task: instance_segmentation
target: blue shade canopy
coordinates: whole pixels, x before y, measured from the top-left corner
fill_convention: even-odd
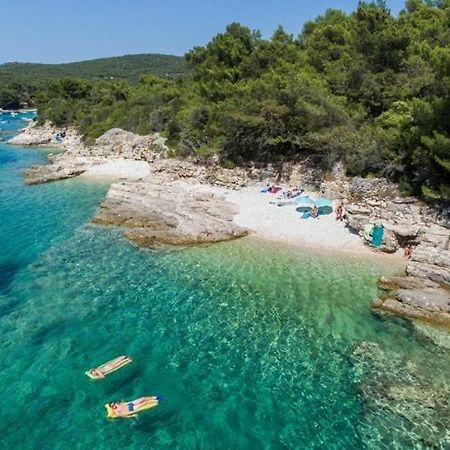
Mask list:
[[[295,203],[299,206],[305,206],[312,207],[314,203],[312,199],[308,196],[300,196],[295,199]]]
[[[320,198],[316,200],[315,199],[314,204],[319,208],[324,207],[328,207],[332,208],[332,201],[326,198]]]

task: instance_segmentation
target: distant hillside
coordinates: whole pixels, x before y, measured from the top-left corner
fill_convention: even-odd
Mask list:
[[[139,55],[129,55],[78,62],[61,64],[10,63],[0,65],[0,83],[9,83],[13,82],[24,83],[29,83],[31,79],[35,82],[51,78],[72,77],[91,79],[125,79],[133,82],[137,81],[142,74],[152,74],[165,77],[182,77],[188,72],[184,57],[156,54],[141,54]]]

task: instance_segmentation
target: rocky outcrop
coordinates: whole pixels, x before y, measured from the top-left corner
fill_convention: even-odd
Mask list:
[[[373,301],[372,306],[373,311],[381,315],[390,314],[404,318],[421,320],[436,325],[450,329],[450,297],[448,292],[442,289],[425,288],[414,290],[400,290],[395,293],[394,296],[383,299],[378,298]]]
[[[364,235],[364,228],[369,224],[378,224],[384,226],[384,236],[382,245],[379,250],[391,253],[407,245],[411,245],[415,247],[425,241],[434,242],[441,241],[443,236],[448,236],[450,232],[450,210],[437,206],[429,206],[415,198],[402,196],[395,185],[382,179],[369,179],[353,178],[350,183],[350,194],[349,203],[346,208],[346,218],[348,227],[362,236],[370,244]]]
[[[417,245],[421,239],[432,219],[433,213],[426,205],[414,198],[401,196],[396,186],[382,179],[368,179],[354,178],[350,185],[350,202],[346,208],[346,217],[348,227],[359,234],[370,244],[364,232],[365,227],[370,224],[382,225],[384,229],[383,241],[379,250],[392,253],[407,245]]]
[[[163,179],[167,182],[171,182],[181,180],[194,180],[198,183],[224,187],[235,189],[245,186],[251,181],[248,172],[244,169],[237,168],[235,169],[227,169],[222,167],[219,162],[214,160],[201,163],[191,160],[183,160],[172,158],[174,159],[162,159],[155,161],[152,167],[153,172],[159,177]]]
[[[235,206],[224,199],[208,192],[200,192],[187,186],[174,183],[170,184],[152,183],[121,183],[112,185],[105,199],[93,220],[94,223],[121,226],[127,228],[125,236],[140,246],[147,247],[152,247],[160,245],[181,246],[229,240],[245,236],[247,231],[235,225],[232,219],[236,211]]]
[[[436,225],[429,228],[427,232],[423,237],[419,246],[417,246],[412,254],[411,261],[407,267],[407,273],[412,276],[423,278],[430,279],[436,282],[450,285],[450,251],[449,247],[450,241],[450,230]]]
[[[151,135],[141,136],[114,127],[99,137],[92,146],[84,146],[79,136],[75,137],[68,132],[59,145],[65,152],[49,156],[49,163],[45,166],[34,166],[25,171],[24,175],[26,183],[31,184],[43,183],[71,177],[87,172],[90,168],[120,160],[141,161],[151,163],[151,170],[163,182],[168,182],[191,179],[198,183],[220,186],[235,189],[246,185],[251,179],[257,180],[262,171],[255,168],[246,169],[242,168],[228,169],[222,167],[217,159],[211,159],[207,161],[200,161],[193,159],[186,159],[166,158],[169,152],[164,139],[157,133]],[[45,130],[40,132],[45,134]]]
[[[425,287],[432,288],[438,288],[439,284],[432,281],[428,279],[421,279],[413,277],[407,276],[394,276],[388,277],[382,276],[378,281],[378,286],[381,290],[388,291],[394,291],[398,289],[420,289]]]
[[[81,168],[61,166],[43,166],[35,165],[37,166],[32,166],[24,172],[25,182],[30,185],[39,184],[60,180],[71,178],[78,176],[85,172],[85,167]]]
[[[450,252],[449,248],[450,230],[438,225],[431,225],[421,231],[417,238],[421,242],[413,251],[406,268],[407,277],[384,277],[379,280],[378,287],[384,291],[384,295],[374,300],[371,308],[378,314],[390,314],[408,319],[420,320],[445,327],[450,329]]]
[[[47,123],[41,126],[37,126],[35,121],[31,121],[20,133],[8,141],[8,144],[13,145],[27,147],[27,146],[66,149],[67,147],[75,145],[80,146],[81,144],[81,138],[75,129],[70,127],[66,128],[59,128]]]
[[[27,127],[7,142],[12,145],[25,146],[35,146],[50,145],[52,142],[54,134],[54,131],[51,126],[45,126],[39,127],[35,126],[35,122],[30,122]]]
[[[38,184],[72,177],[82,174],[92,167],[117,161],[126,160],[152,162],[166,155],[167,151],[163,138],[159,134],[140,136],[117,128],[110,130],[96,140],[95,145],[87,147],[83,144],[79,135],[74,135],[71,130],[67,130],[65,136],[57,145],[64,151],[61,153],[49,156],[49,164],[42,166],[33,166],[24,172],[25,182],[29,184]]]
[[[391,314],[409,319],[416,319],[443,326],[450,329],[450,256],[450,251],[437,247],[427,246],[425,240],[412,254],[412,260],[408,263],[406,271],[408,276],[404,277],[384,277],[380,279],[378,285],[386,293],[380,298],[375,299],[372,305],[372,309],[379,314]]]
[[[378,286],[385,291],[381,297],[374,300],[372,308],[377,314],[398,316],[408,319],[420,320],[450,328],[450,316],[448,290],[450,286],[450,245],[449,212],[442,207],[431,207],[412,197],[402,197],[395,186],[381,179],[365,180],[356,178],[352,180],[350,189],[352,201],[346,208],[347,226],[358,233],[370,245],[371,238],[367,234],[367,229],[372,223],[384,228],[383,242],[379,250],[392,253],[409,244],[413,250],[406,269],[406,277],[382,278]]]
[[[166,139],[162,137],[157,133],[143,136],[117,128],[113,128],[106,132],[95,141],[95,145],[87,148],[84,153],[84,156],[103,158],[120,158],[146,161],[151,162],[158,158],[167,156],[169,150],[165,143]]]

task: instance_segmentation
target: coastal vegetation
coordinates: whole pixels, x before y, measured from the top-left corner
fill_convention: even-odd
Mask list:
[[[118,57],[104,58],[86,61],[60,64],[8,63],[0,65],[0,107],[6,109],[18,109],[24,104],[33,106],[36,92],[42,89],[46,81],[65,78],[73,78],[91,80],[124,80],[135,84],[143,73],[152,74],[161,77],[170,77],[179,78],[185,76],[188,70],[185,59],[179,56],[156,54],[139,54],[137,55],[127,55]]]
[[[101,80],[61,79],[49,81],[36,95],[40,121],[49,120],[60,126],[76,125],[89,143],[112,126],[140,133],[162,132],[175,154],[201,156],[217,154],[225,166],[241,165],[250,161],[279,162],[295,159],[307,154],[319,155],[323,164],[330,167],[337,161],[343,161],[349,175],[382,175],[396,179],[405,192],[419,194],[431,199],[450,199],[450,127],[448,119],[450,112],[450,4],[449,0],[435,1],[409,0],[397,18],[392,15],[383,1],[362,2],[352,14],[333,9],[306,24],[297,38],[278,27],[270,39],[263,39],[261,34],[237,23],[231,24],[204,46],[194,48],[185,56],[191,72],[185,79],[164,78],[153,75],[143,75],[135,86],[124,80]]]

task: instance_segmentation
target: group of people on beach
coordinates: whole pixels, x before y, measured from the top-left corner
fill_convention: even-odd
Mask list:
[[[276,185],[268,184],[266,188],[268,193],[277,194],[277,193],[281,193],[281,197],[284,199],[292,199],[297,197],[301,195],[304,191],[304,190],[299,187],[297,188],[292,188],[292,187],[287,190],[283,190],[282,186]]]

